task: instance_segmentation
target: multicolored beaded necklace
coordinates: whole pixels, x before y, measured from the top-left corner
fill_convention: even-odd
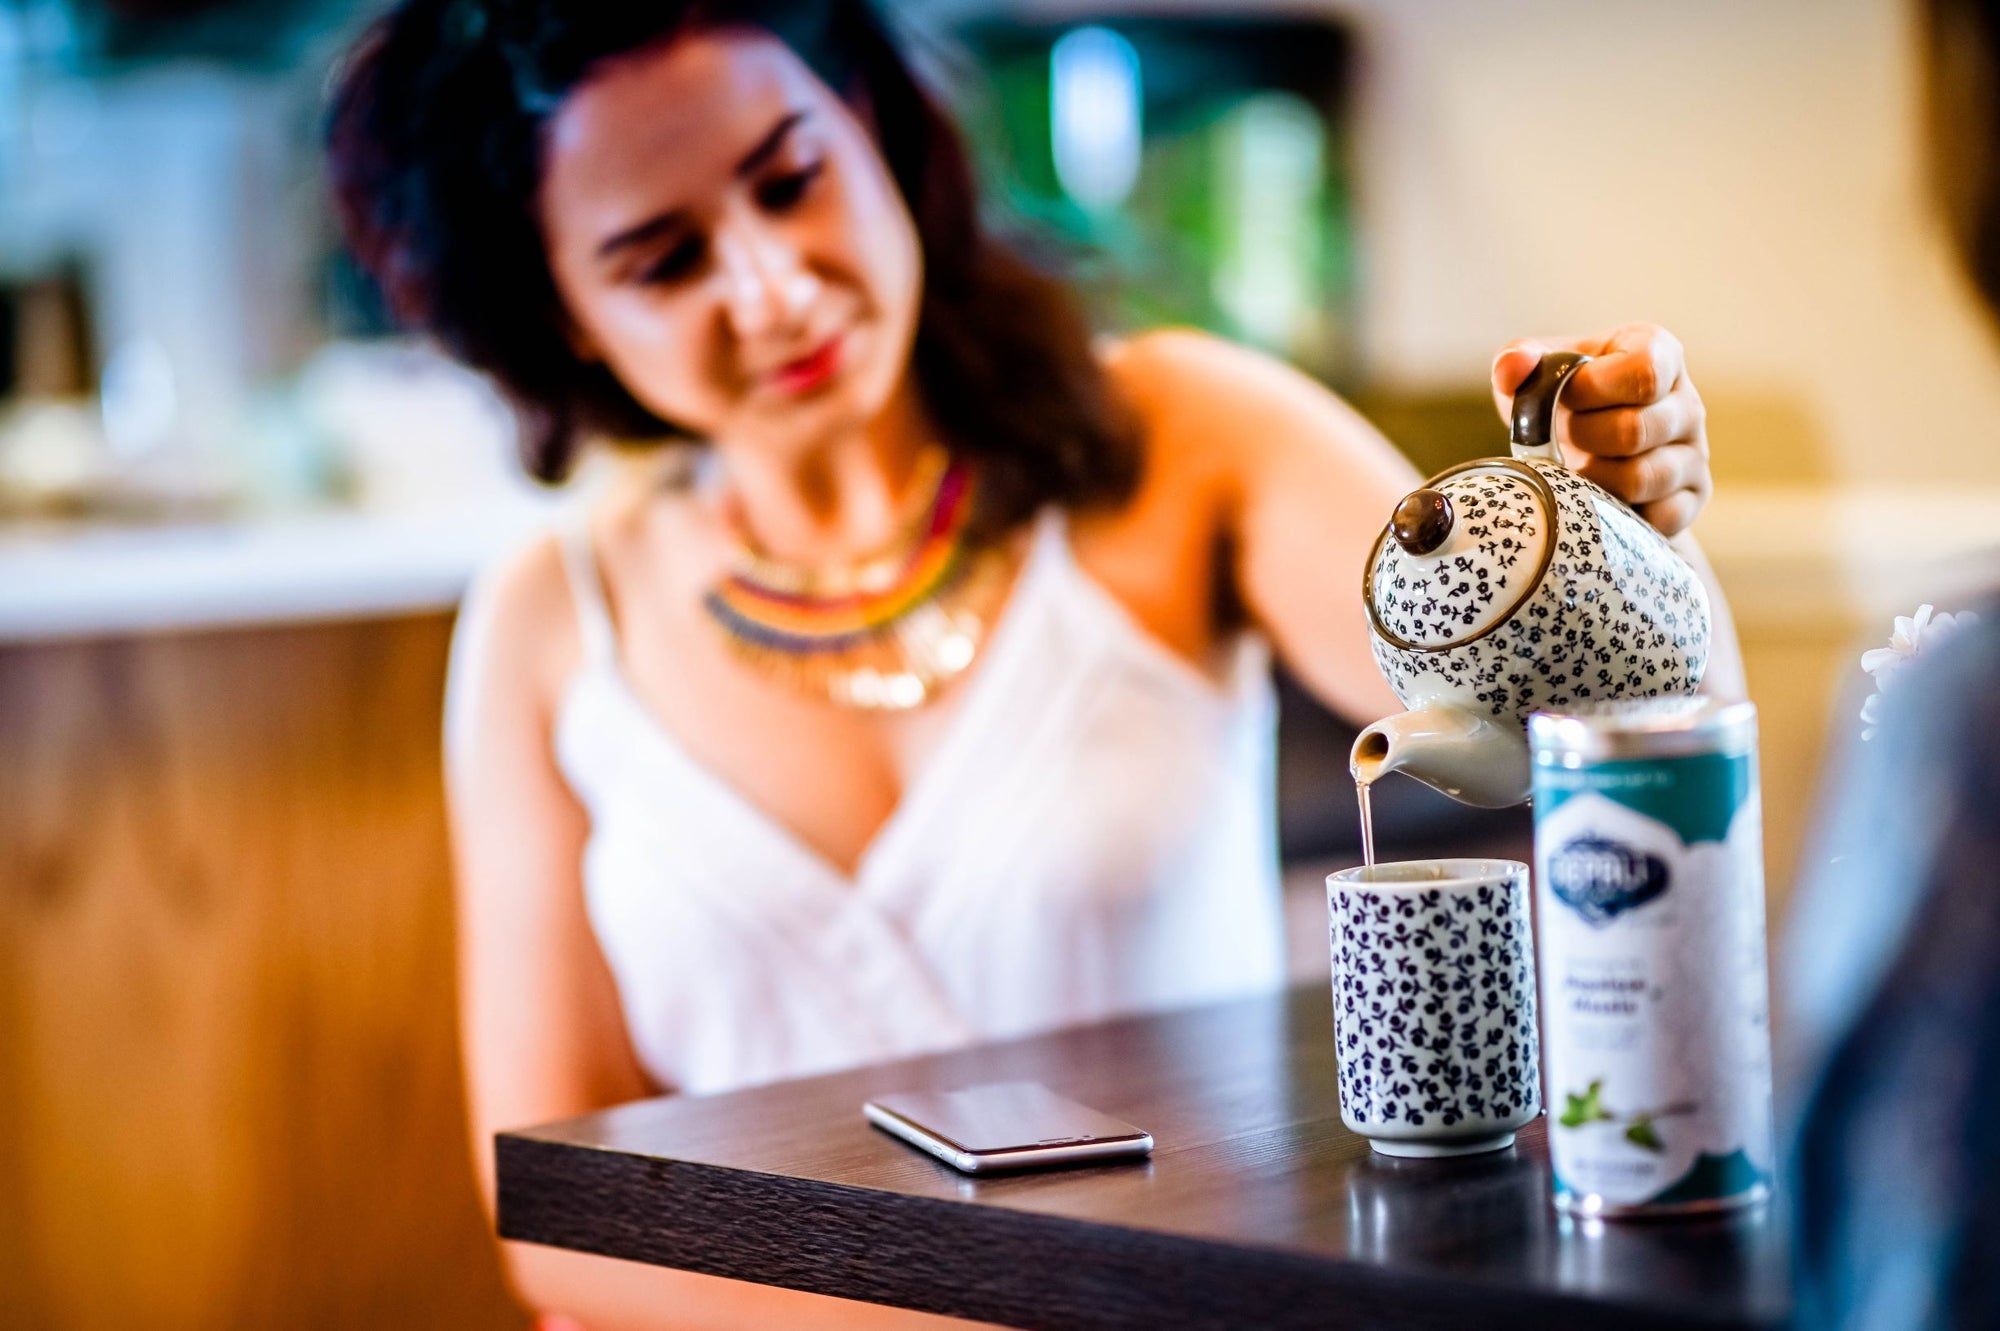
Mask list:
[[[1007,561],[998,550],[973,546],[966,536],[976,497],[975,475],[966,464],[944,458],[933,495],[897,549],[843,569],[804,568],[776,561],[741,538],[734,566],[704,597],[704,607],[741,657],[765,673],[847,708],[897,712],[923,705],[973,662],[1007,585]]]

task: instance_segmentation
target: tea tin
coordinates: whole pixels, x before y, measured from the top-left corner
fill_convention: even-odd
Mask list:
[[[1710,1212],[1756,1203],[1767,1195],[1772,1174],[1771,1075],[1756,712],[1752,703],[1676,698],[1599,704],[1531,717],[1539,962],[1550,1148],[1556,1205],[1571,1213],[1606,1217]]]

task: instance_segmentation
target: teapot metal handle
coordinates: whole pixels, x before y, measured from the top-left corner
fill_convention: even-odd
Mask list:
[[[1554,439],[1554,414],[1559,396],[1576,369],[1590,360],[1590,356],[1569,352],[1546,353],[1515,391],[1512,404],[1510,438],[1512,454],[1516,459],[1563,462],[1561,452]]]

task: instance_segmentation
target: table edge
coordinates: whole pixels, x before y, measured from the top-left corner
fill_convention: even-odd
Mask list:
[[[1461,1276],[1423,1274],[1281,1246],[1256,1245],[695,1161],[538,1136],[529,1130],[495,1134],[499,1237],[753,1282],[1024,1328],[1204,1326],[1258,1326],[1272,1331],[1347,1326],[1536,1328],[1563,1314],[1617,1315],[1623,1331],[1705,1328],[1771,1331],[1785,1320],[1712,1314],[1696,1306],[1632,1302],[1617,1295],[1502,1286]],[[949,1281],[935,1275],[939,1248],[962,1255]],[[1122,1296],[1113,1320],[1105,1320],[1107,1285]],[[677,1215],[671,1231],[650,1218],[664,1208]],[[968,1264],[963,1254],[988,1255]]]

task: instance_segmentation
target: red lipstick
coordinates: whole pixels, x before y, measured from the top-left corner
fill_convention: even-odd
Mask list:
[[[794,395],[808,393],[827,382],[840,368],[844,346],[844,335],[836,334],[806,355],[786,363],[771,373],[771,381],[780,391]]]

